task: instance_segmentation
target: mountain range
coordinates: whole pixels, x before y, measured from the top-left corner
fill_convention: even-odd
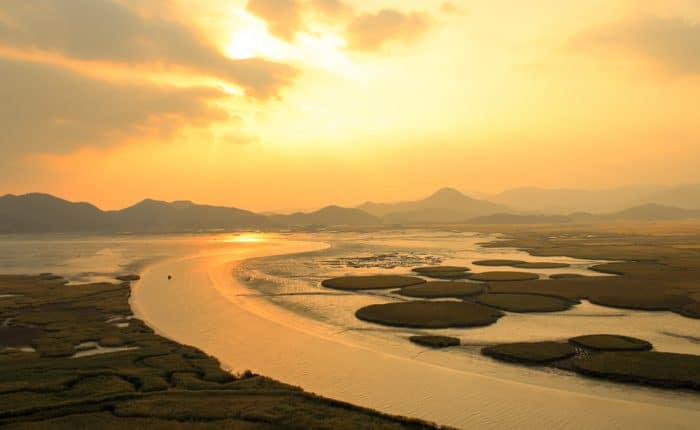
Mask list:
[[[147,199],[121,210],[104,211],[89,203],[68,201],[46,194],[34,193],[17,196],[10,194],[0,197],[0,233],[100,232],[129,233],[149,233],[260,229],[278,229],[332,226],[413,225],[470,223],[487,224],[533,224],[622,220],[646,221],[696,219],[700,218],[700,184],[669,188],[646,186],[628,187],[601,191],[555,190],[532,188],[520,188],[501,193],[488,200],[472,198],[452,188],[444,188],[420,200],[391,203],[367,202],[355,208],[348,208],[332,205],[315,211],[286,214],[260,214],[238,208],[196,204],[190,201],[169,202]]]
[[[514,210],[564,214],[581,211],[595,213],[615,212],[635,206],[653,203],[669,206],[673,206],[685,209],[700,210],[700,184],[691,184],[673,187],[666,187],[655,185],[636,185],[599,190],[555,189],[549,189],[533,187],[527,187],[511,189],[498,194],[486,197],[490,201],[507,206]]]
[[[484,200],[474,199],[452,188],[443,188],[421,200],[395,203],[380,203],[366,202],[357,208],[377,217],[381,217],[387,222],[395,224],[460,223],[474,217],[490,214],[507,210],[505,206]]]

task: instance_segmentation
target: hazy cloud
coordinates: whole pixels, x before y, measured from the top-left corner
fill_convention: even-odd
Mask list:
[[[579,52],[608,53],[622,53],[643,58],[653,62],[675,73],[684,74],[695,74],[700,73],[700,24],[691,22],[681,18],[664,18],[653,16],[647,16],[617,22],[588,29],[571,38],[567,45],[568,49]]]
[[[410,42],[421,36],[430,27],[430,20],[427,14],[419,12],[404,12],[394,9],[384,9],[374,13],[357,13],[349,4],[339,0],[249,0],[246,7],[249,12],[264,20],[270,33],[289,42],[293,41],[297,33],[305,31],[307,20],[319,17],[346,27],[346,37],[350,49],[365,51],[375,51],[392,42]],[[447,2],[442,5],[443,12],[452,13],[460,13],[460,9],[451,3]]]
[[[430,24],[428,15],[420,12],[412,12],[406,13],[391,9],[384,9],[374,13],[367,13],[355,17],[349,25],[347,31],[348,40],[350,48],[363,51],[372,51],[380,49],[388,43],[397,42],[412,42],[426,32]]]
[[[440,9],[443,13],[457,15],[463,15],[466,13],[464,9],[452,2],[448,1],[442,3]]]
[[[181,89],[148,85],[125,84],[94,80],[54,66],[38,63],[0,59],[0,131],[0,149],[4,157],[22,152],[63,152],[85,144],[96,146],[113,143],[124,137],[146,133],[168,133],[184,122],[197,124],[227,118],[225,113],[209,106],[209,101],[221,95],[218,91],[207,88]]]
[[[312,0],[308,3],[316,12],[327,17],[334,18],[342,18],[350,15],[354,12],[351,7],[345,3],[339,0]]]
[[[0,15],[5,16],[0,22],[0,43],[8,46],[41,50],[81,59],[134,64],[160,63],[168,66],[183,67],[202,73],[211,74],[241,86],[255,96],[266,97],[276,94],[280,88],[290,83],[296,73],[293,67],[260,59],[230,60],[183,23],[158,17],[144,17],[114,0],[1,0],[0,5]]]
[[[249,0],[247,4],[246,9],[251,13],[266,21],[270,33],[278,37],[287,41],[293,41],[296,34],[304,29],[303,13],[304,5],[300,0]]]

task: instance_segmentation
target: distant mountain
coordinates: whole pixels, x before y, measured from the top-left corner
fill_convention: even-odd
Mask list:
[[[700,218],[700,210],[692,210],[650,203],[645,205],[637,206],[613,213],[602,215],[596,218],[604,220],[628,220],[649,221],[672,220],[677,220],[696,219]]]
[[[33,233],[79,231],[95,231],[103,229],[106,224],[103,211],[88,203],[74,203],[46,194],[32,193],[19,196],[10,194],[0,197],[0,232],[9,233]]]
[[[102,211],[96,207],[87,203],[73,203],[50,195],[33,193],[20,196],[8,195],[0,197],[0,232],[9,233],[85,232],[133,232],[146,233],[192,231],[224,229],[264,228],[272,225],[267,217],[236,208],[219,207],[195,204],[191,202],[167,202],[152,200],[145,200],[131,207],[116,211]]]
[[[552,224],[572,222],[585,223],[607,221],[662,221],[696,219],[700,219],[700,210],[692,210],[655,204],[644,204],[619,211],[602,214],[593,214],[585,212],[576,212],[566,216],[562,215],[519,214],[509,213],[500,213],[472,218],[466,222],[476,224]]]
[[[653,202],[648,197],[654,193],[663,193],[663,187],[652,185],[635,185],[601,190],[559,189],[548,189],[532,187],[517,188],[505,191],[490,198],[493,202],[500,203],[521,211],[532,211],[542,213],[569,213],[579,211],[602,213],[617,211],[639,204]]]
[[[273,215],[269,217],[274,224],[284,226],[308,226],[331,225],[373,225],[382,223],[380,219],[359,209],[351,208],[345,208],[332,205],[313,212],[307,213],[299,212],[287,215]]]
[[[679,186],[652,193],[644,198],[645,203],[646,202],[654,203],[688,209],[700,210],[700,184],[690,184],[688,185]]]
[[[526,215],[503,213],[499,213],[497,214],[487,215],[473,218],[467,221],[467,223],[480,224],[554,224],[571,222],[573,217],[558,215]]]
[[[444,188],[421,200],[393,203],[377,203],[369,202],[362,205],[357,208],[375,216],[382,217],[385,222],[406,224],[427,223],[452,223],[463,222],[470,218],[505,211],[504,206],[486,201],[471,198],[452,188]]]
[[[231,207],[224,207],[205,205],[199,205],[189,201],[182,201],[168,202],[146,199],[130,207],[116,211],[105,212],[110,230],[136,232],[164,232],[214,230],[222,229],[227,230],[247,228],[261,228],[271,226],[270,220],[266,217],[249,211]]]
[[[691,209],[654,203],[647,203],[601,214],[579,211],[566,216],[537,213],[510,212],[502,205],[471,198],[453,189],[444,188],[422,200],[396,203],[367,203],[357,208],[330,206],[311,212],[299,212],[287,215],[263,215],[237,208],[195,204],[189,201],[169,202],[147,199],[124,209],[113,211],[103,211],[89,203],[68,201],[46,194],[7,195],[0,197],[0,233],[109,232],[159,233],[222,230],[260,229],[286,227],[333,226],[343,225],[354,226],[389,224],[434,224],[457,223],[506,224],[549,224],[571,222],[593,222],[617,220],[646,221],[700,219],[700,209]],[[656,197],[680,200],[687,205],[693,204],[697,186],[686,186]]]

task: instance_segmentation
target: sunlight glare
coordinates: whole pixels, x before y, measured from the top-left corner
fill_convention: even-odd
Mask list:
[[[266,238],[264,234],[256,233],[241,233],[243,234],[238,234],[234,236],[224,239],[224,242],[243,243],[257,243],[266,241]]]

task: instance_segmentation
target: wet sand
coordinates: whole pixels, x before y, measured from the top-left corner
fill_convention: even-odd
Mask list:
[[[258,243],[237,243],[233,249],[162,261],[142,271],[142,279],[133,286],[132,305],[135,312],[158,332],[179,342],[195,346],[219,358],[225,366],[235,371],[248,369],[322,395],[391,413],[416,417],[464,428],[582,428],[648,429],[657,428],[694,428],[700,420],[700,399],[696,393],[666,391],[615,384],[497,363],[463,354],[439,351],[416,354],[419,348],[408,344],[384,343],[355,332],[338,332],[337,327],[327,325],[281,308],[260,297],[231,276],[233,268],[243,260],[263,256],[314,251],[328,246],[322,243],[274,239]]]

